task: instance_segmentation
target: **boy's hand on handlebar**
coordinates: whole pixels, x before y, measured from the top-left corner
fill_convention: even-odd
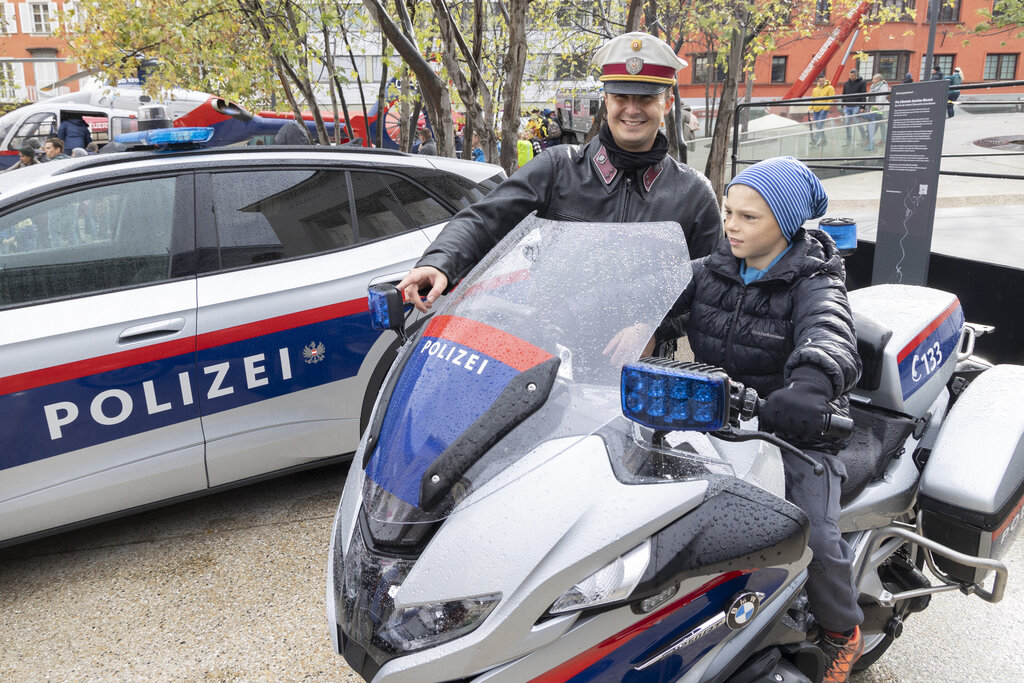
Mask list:
[[[419,311],[425,313],[431,308],[433,303],[443,294],[448,284],[447,278],[443,272],[431,266],[414,267],[398,284],[397,288],[403,292],[406,302],[411,303]],[[424,289],[429,289],[424,300],[421,300],[419,292]]]
[[[769,395],[759,412],[759,425],[762,430],[785,436],[805,438],[821,435],[823,426],[823,416],[830,412],[828,404],[832,394],[832,384],[828,377],[815,369],[802,367],[794,370],[787,385]]]
[[[611,356],[610,361],[613,366],[620,365],[637,359],[635,350],[640,343],[647,343],[640,356],[649,356],[653,351],[655,343],[651,329],[647,324],[639,323],[620,331],[610,340],[603,351],[604,355]]]

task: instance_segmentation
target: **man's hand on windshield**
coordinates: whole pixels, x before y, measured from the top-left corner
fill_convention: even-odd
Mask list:
[[[637,359],[635,350],[641,343],[645,345],[639,357],[652,355],[655,344],[651,328],[641,322],[617,332],[605,348],[602,354],[611,356],[610,361],[613,366],[620,366],[626,363]]]
[[[439,270],[431,266],[414,267],[398,284],[397,288],[404,293],[406,302],[412,303],[416,309],[424,313],[428,312],[432,305],[444,292],[448,284],[447,276]],[[429,288],[424,302],[420,297],[419,290]]]

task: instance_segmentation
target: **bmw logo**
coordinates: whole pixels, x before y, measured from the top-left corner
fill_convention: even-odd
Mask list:
[[[733,630],[739,630],[748,624],[754,617],[759,609],[761,598],[760,594],[752,592],[743,592],[736,596],[733,600],[726,614],[726,622],[729,628]]]

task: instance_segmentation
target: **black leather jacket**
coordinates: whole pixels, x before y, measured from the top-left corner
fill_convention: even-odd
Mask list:
[[[599,139],[595,137],[585,145],[562,145],[545,150],[500,185],[489,195],[453,217],[416,265],[436,267],[448,277],[450,287],[457,283],[492,247],[524,218],[536,210],[539,217],[555,220],[606,222],[635,222],[676,221],[682,226],[692,259],[709,254],[723,235],[720,209],[708,180],[693,169],[668,157],[639,176],[639,181],[612,166]]]

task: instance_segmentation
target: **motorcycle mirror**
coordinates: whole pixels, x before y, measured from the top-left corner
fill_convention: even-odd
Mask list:
[[[655,430],[717,432],[728,424],[731,404],[729,378],[721,369],[697,363],[684,363],[658,358],[646,358],[627,364],[622,368],[620,393],[624,417]]]
[[[367,299],[371,318],[372,327],[377,330],[390,330],[399,331],[404,328],[404,302],[400,291],[393,284],[375,284],[369,286]]]

